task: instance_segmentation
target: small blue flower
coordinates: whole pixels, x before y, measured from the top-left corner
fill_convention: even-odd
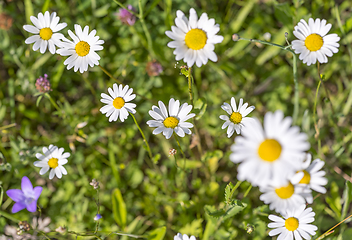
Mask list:
[[[38,186],[33,189],[33,187],[28,177],[24,176],[21,182],[21,186],[22,190],[18,189],[11,189],[7,191],[6,192],[6,193],[12,200],[16,202],[13,207],[12,209],[12,213],[15,213],[25,208],[30,212],[35,212],[36,210],[37,201],[41,193],[43,188],[39,186]]]
[[[102,217],[102,215],[100,214],[96,214],[94,218],[95,221],[97,221],[101,219]]]

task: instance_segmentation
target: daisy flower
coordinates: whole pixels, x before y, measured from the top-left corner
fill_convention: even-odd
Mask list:
[[[292,239],[301,240],[303,238],[308,240],[311,239],[311,236],[315,235],[318,228],[315,225],[311,224],[314,220],[315,213],[312,210],[312,208],[305,209],[305,205],[302,205],[294,210],[288,210],[282,214],[283,218],[275,215],[269,215],[269,219],[274,222],[268,224],[268,228],[276,228],[269,232],[269,236],[274,236],[279,234],[278,240],[294,240]]]
[[[227,133],[227,137],[230,138],[236,130],[236,134],[240,134],[242,126],[246,125],[244,124],[249,124],[250,120],[254,120],[252,118],[246,117],[249,113],[253,111],[255,109],[254,105],[247,108],[248,104],[248,103],[243,104],[243,99],[241,98],[239,102],[238,108],[237,108],[235,99],[233,96],[231,99],[231,106],[227,103],[226,102],[220,107],[224,110],[231,116],[229,117],[226,115],[221,115],[220,118],[226,122],[222,125],[222,129],[224,129],[228,126]]]
[[[172,25],[171,30],[164,33],[170,38],[174,40],[168,43],[167,46],[175,49],[173,53],[176,55],[176,60],[180,60],[183,59],[185,63],[187,63],[188,67],[192,67],[195,62],[198,67],[206,64],[209,59],[215,62],[217,61],[217,56],[214,52],[214,44],[222,42],[224,38],[222,36],[216,35],[220,29],[219,25],[215,23],[215,19],[209,19],[206,13],[203,13],[199,19],[195,10],[192,7],[190,10],[189,19],[185,16],[183,12],[179,10],[176,13],[177,16],[175,20],[176,27]]]
[[[158,127],[152,133],[156,135],[162,132],[166,139],[169,139],[174,132],[181,137],[185,137],[185,133],[190,134],[192,133],[190,129],[188,129],[193,127],[193,123],[185,122],[196,115],[193,113],[189,114],[192,109],[192,105],[185,103],[180,106],[179,100],[175,101],[172,97],[169,102],[168,110],[162,101],[158,101],[159,107],[153,105],[151,110],[149,111],[149,115],[156,120],[150,120],[146,123],[151,127]]]
[[[292,47],[295,51],[296,54],[300,54],[298,58],[308,65],[315,64],[317,60],[321,63],[327,63],[328,61],[327,55],[329,58],[335,53],[339,52],[338,51],[339,44],[337,43],[340,39],[337,34],[327,34],[331,28],[332,24],[327,24],[325,19],[321,20],[318,18],[314,21],[311,17],[308,22],[308,25],[305,20],[301,19],[299,23],[294,28],[293,34],[299,39],[292,41]]]
[[[101,94],[101,102],[108,105],[103,106],[100,110],[102,114],[106,114],[106,117],[109,117],[109,122],[116,121],[119,117],[122,123],[128,118],[128,112],[135,114],[136,112],[135,108],[137,104],[131,103],[127,103],[132,100],[137,96],[134,94],[132,94],[134,88],[131,88],[127,85],[123,86],[122,84],[118,85],[115,83],[112,88],[108,88],[108,91],[111,96],[104,93]]]
[[[44,174],[50,169],[49,179],[53,179],[55,175],[60,179],[62,176],[62,174],[67,175],[66,169],[62,166],[68,162],[67,158],[70,157],[70,153],[64,153],[64,148],[57,148],[59,147],[53,145],[49,145],[49,147],[43,147],[42,152],[43,150],[43,154],[39,153],[36,154],[36,158],[40,160],[34,162],[34,166],[39,167],[41,167],[39,174],[42,175]]]
[[[180,233],[178,233],[178,234],[174,236],[174,240],[196,240],[195,236],[187,237],[189,236],[185,234],[183,235]]]
[[[305,162],[303,163],[302,170],[297,173],[291,178],[291,182],[294,184],[300,184],[312,189],[317,192],[325,194],[327,190],[323,187],[327,184],[328,180],[324,177],[325,175],[325,171],[320,171],[324,165],[325,164],[322,160],[318,159],[315,159],[311,165],[311,161],[312,157],[311,154],[307,154],[307,158]]]
[[[276,111],[275,113],[267,112],[264,118],[264,130],[258,119],[254,119],[249,127],[242,128],[242,136],[235,137],[235,143],[231,147],[232,153],[230,156],[230,160],[235,163],[240,163],[237,178],[242,181],[247,179],[254,186],[266,186],[269,184],[276,186],[286,184],[289,177],[293,176],[297,171],[301,170],[302,163],[305,155],[304,151],[308,150],[310,145],[307,141],[307,135],[304,133],[300,133],[299,127],[295,126],[291,127],[292,119],[291,117],[284,118],[283,111]]]
[[[103,49],[103,46],[100,45],[104,43],[104,40],[99,40],[99,38],[96,34],[96,30],[94,29],[89,34],[89,27],[87,26],[84,27],[83,32],[81,26],[77,24],[74,25],[76,35],[70,30],[67,31],[73,41],[68,40],[67,38],[63,38],[63,42],[61,44],[60,48],[56,52],[62,56],[70,56],[65,60],[64,65],[67,65],[67,69],[71,69],[73,66],[75,72],[79,69],[81,73],[88,70],[88,64],[92,67],[95,65],[99,65],[100,56],[95,52]]]
[[[283,185],[275,187],[271,185],[260,188],[260,191],[264,193],[259,197],[264,203],[269,205],[270,210],[274,210],[279,213],[283,213],[286,209],[295,209],[301,205],[305,204],[305,197],[309,198],[309,194],[312,200],[313,200],[310,189],[300,187],[289,182],[288,184]]]
[[[30,25],[24,25],[23,28],[28,32],[32,33],[37,35],[31,36],[25,40],[25,43],[28,44],[34,43],[32,50],[37,51],[39,48],[41,53],[45,53],[46,49],[48,48],[51,54],[55,54],[56,50],[56,46],[60,46],[61,41],[64,37],[64,35],[60,33],[56,33],[66,27],[68,25],[65,23],[59,23],[60,18],[56,16],[56,12],[54,12],[50,15],[48,11],[46,11],[43,16],[43,12],[38,14],[38,18],[31,16],[30,19],[34,26]]]

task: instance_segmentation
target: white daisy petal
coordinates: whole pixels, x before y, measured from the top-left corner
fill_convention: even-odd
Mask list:
[[[100,46],[104,41],[97,41],[95,42],[90,40],[95,38],[99,39],[98,35],[94,37],[96,30],[92,30],[90,34],[88,33],[89,27],[85,25],[83,31],[81,26],[77,24],[74,25],[75,30],[75,35],[72,31],[68,30],[68,34],[69,34],[73,41],[74,42],[63,40],[66,42],[60,46],[57,52],[63,56],[68,56],[62,52],[69,52],[71,56],[77,56],[73,61],[69,63],[65,61],[64,64],[68,65],[68,69],[74,67],[74,71],[78,71],[78,68],[82,73],[88,70],[88,65],[91,66],[98,65],[100,59],[99,55],[97,55],[95,51],[101,50],[104,48]],[[57,29],[61,28],[60,24],[56,26]]]
[[[216,35],[220,29],[218,25],[216,24],[214,19],[208,19],[207,13],[203,13],[199,19],[195,10],[192,7],[189,12],[189,21],[181,10],[176,11],[177,16],[175,20],[176,26],[172,26],[170,31],[165,32],[166,35],[173,40],[167,44],[168,47],[175,48],[174,52],[176,61],[183,59],[187,66],[191,67],[195,64],[199,67],[207,63],[209,59],[213,61],[217,61],[217,57],[214,51],[214,44],[223,42],[224,37]]]
[[[146,122],[149,127],[158,127],[152,133],[156,135],[162,132],[164,136],[169,139],[172,135],[174,131],[178,136],[183,137],[187,134],[191,134],[191,131],[188,129],[193,127],[193,123],[185,122],[196,115],[192,113],[190,114],[188,113],[192,110],[192,106],[185,103],[180,106],[180,101],[175,99],[171,98],[168,105],[168,110],[165,105],[162,101],[158,102],[159,107],[155,106],[152,107],[152,110],[149,111],[149,115],[156,120],[150,120]]]
[[[297,184],[301,187],[306,191],[310,189],[322,193],[326,193],[326,189],[324,187],[327,183],[327,179],[324,177],[326,173],[320,169],[324,166],[324,162],[319,159],[315,159],[310,165],[306,165],[299,170],[291,179],[292,182]],[[311,200],[311,196],[305,192],[304,197],[306,198],[307,202]],[[310,163],[311,155],[307,153],[306,158],[306,162]]]
[[[136,113],[135,109],[136,104],[128,102],[134,99],[135,95],[136,94],[132,94],[133,91],[134,90],[127,85],[123,86],[122,84],[118,85],[115,83],[111,89],[109,86],[108,91],[112,97],[104,93],[101,94],[102,99],[99,101],[108,105],[103,106],[100,110],[102,114],[106,114],[106,117],[109,117],[109,122],[113,121],[117,121],[118,118],[122,122],[128,118],[129,112],[133,114]]]
[[[283,114],[280,110],[274,113],[268,112],[264,118],[264,130],[259,121],[255,119],[240,130],[243,137],[236,137],[235,144],[231,146],[232,153],[229,159],[235,163],[240,163],[238,170],[238,176],[250,182],[255,186],[267,186],[269,183],[274,184],[284,185],[288,183],[287,177],[293,176],[295,172],[301,170],[305,153],[309,149],[310,145],[307,141],[307,137],[304,133],[300,133],[298,127],[289,127],[291,122],[291,118],[284,118]]]
[[[62,165],[66,164],[68,162],[67,158],[71,155],[68,153],[64,153],[64,148],[62,148],[58,149],[58,147],[50,144],[49,148],[43,147],[43,154],[37,153],[36,156],[40,161],[38,161],[34,162],[34,166],[38,167],[42,167],[42,168],[39,173],[41,175],[45,174],[46,172],[50,170],[49,177],[49,179],[53,179],[53,178],[56,174],[60,179],[61,177],[61,173]],[[65,174],[67,174],[66,170],[65,169]]]
[[[222,129],[224,129],[228,126],[227,133],[227,137],[230,138],[236,130],[237,135],[241,133],[241,130],[244,125],[243,119],[244,121],[244,117],[248,115],[254,108],[254,106],[251,106],[247,108],[248,104],[248,103],[243,104],[243,99],[241,98],[238,106],[237,108],[236,102],[234,97],[232,97],[231,100],[231,106],[227,103],[226,102],[220,107],[227,112],[229,116],[223,115],[220,116],[220,119],[224,120],[226,122],[222,125]],[[247,123],[248,127],[250,127],[252,118],[247,117],[246,120],[250,120]]]
[[[314,236],[317,229],[315,225],[311,224],[314,220],[313,216],[309,221],[304,222],[304,221],[308,215],[315,214],[310,207],[306,209],[304,204],[291,211],[286,210],[283,214],[283,218],[273,215],[269,215],[269,219],[275,222],[269,223],[268,226],[270,228],[275,228],[269,232],[270,237],[271,236],[279,235],[277,239],[287,240],[291,240],[295,239],[298,240],[307,239],[311,239],[310,235]],[[272,217],[275,216],[275,218]]]
[[[331,28],[332,24],[326,24],[326,19],[320,20],[319,18],[314,21],[311,17],[307,23],[303,19],[294,27],[295,31],[293,31],[294,35],[299,39],[292,41],[292,47],[296,54],[300,54],[299,59],[308,65],[315,64],[317,60],[321,63],[328,63],[328,57],[332,57],[333,53],[337,53],[339,45],[337,42],[341,39],[336,34],[332,34],[326,35]]]
[[[176,233],[178,234],[174,236],[174,240],[196,240],[195,236],[192,236],[188,237],[188,235],[184,234],[183,235],[180,233]]]
[[[26,31],[36,35],[30,37],[25,40],[25,43],[28,44],[34,43],[32,50],[37,51],[39,48],[41,53],[45,53],[48,48],[51,54],[55,54],[56,50],[56,45],[58,48],[61,43],[59,39],[63,35],[59,33],[54,33],[59,30],[56,27],[60,17],[56,17],[56,13],[52,13],[50,18],[50,14],[47,10],[44,14],[40,13],[38,14],[38,18],[31,16],[30,19],[35,26],[29,25],[24,25],[23,27]],[[64,28],[67,24],[65,23],[61,23]],[[63,28],[59,29],[60,30]]]

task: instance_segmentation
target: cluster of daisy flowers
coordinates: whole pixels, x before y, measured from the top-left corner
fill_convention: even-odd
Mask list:
[[[79,70],[82,73],[88,70],[88,65],[92,67],[95,65],[99,65],[100,56],[95,52],[104,49],[101,45],[105,42],[96,36],[96,30],[89,31],[88,25],[83,28],[77,24],[74,25],[75,33],[68,29],[68,34],[72,40],[67,39],[63,34],[58,32],[65,28],[68,24],[64,23],[59,23],[60,18],[59,18],[54,11],[51,15],[47,10],[44,14],[40,13],[39,12],[38,17],[31,16],[30,19],[33,25],[24,25],[23,28],[28,32],[34,34],[26,39],[24,43],[29,44],[33,43],[33,50],[37,51],[39,48],[41,53],[45,53],[47,48],[51,54],[59,53],[62,56],[69,56],[64,62],[68,69],[74,68],[75,72]]]
[[[309,150],[310,145],[307,141],[307,135],[301,132],[297,126],[291,126],[292,122],[292,117],[284,117],[282,111],[267,112],[264,118],[264,128],[258,119],[254,119],[251,123],[242,129],[242,136],[237,136],[234,143],[231,148],[232,152],[230,156],[230,160],[235,163],[239,163],[237,178],[242,181],[247,180],[254,186],[258,186],[260,191],[263,193],[259,198],[271,209],[282,215],[283,218],[270,214],[269,219],[275,222],[268,225],[271,228],[276,228],[269,233],[271,236],[280,234],[279,239],[300,239],[302,238],[310,239],[309,235],[315,235],[317,227],[311,224],[314,220],[314,213],[311,208],[305,209],[306,203],[310,204],[313,203],[312,190],[322,193],[326,192],[324,185],[328,184],[325,175],[325,171],[321,170],[325,163],[319,159],[315,159],[312,163],[310,154],[305,152]]]
[[[327,181],[323,170],[324,162],[319,159],[312,161],[312,157],[308,152],[310,145],[307,141],[307,135],[297,127],[292,125],[292,117],[284,117],[283,112],[279,111],[265,113],[263,127],[258,119],[247,117],[256,108],[243,101],[242,97],[237,105],[233,96],[229,104],[225,102],[221,107],[227,114],[219,116],[224,122],[221,129],[227,128],[227,137],[231,137],[234,133],[239,134],[231,148],[230,160],[235,163],[239,163],[237,178],[242,181],[247,180],[254,186],[258,186],[262,194],[259,199],[282,216],[270,215],[269,219],[274,221],[267,226],[274,229],[268,234],[272,236],[279,235],[279,239],[309,239],[318,228],[312,224],[315,213],[304,205],[313,203],[312,190],[322,193],[326,192],[325,186]],[[82,73],[88,70],[88,66],[99,65],[100,56],[95,52],[102,50],[104,41],[99,39],[95,30],[89,31],[89,26],[74,25],[74,32],[68,30],[69,39],[59,32],[66,27],[67,23],[59,23],[60,19],[55,12],[50,14],[48,11],[29,18],[34,25],[24,25],[23,28],[28,32],[34,34],[25,40],[26,44],[33,44],[33,50],[43,53],[48,49],[50,53],[68,57],[64,62],[68,69],[73,69]],[[220,31],[219,25],[204,12],[198,20],[197,12],[191,7],[188,19],[180,9],[176,13],[175,26],[164,33],[173,40],[167,45],[174,49],[175,59],[184,61],[188,67],[205,65],[210,60],[216,62],[218,58],[214,51],[215,44],[223,42],[224,37],[216,34]],[[302,19],[294,28],[293,34],[299,39],[292,41],[292,48],[308,66],[317,62],[326,63],[331,56],[338,51],[340,37],[335,34],[327,34],[332,27],[324,20],[310,18],[308,23]],[[193,106],[170,97],[168,105],[161,101],[148,112],[152,119],[146,122],[148,126],[154,128],[153,134],[162,133],[167,140],[174,134],[183,137],[192,133],[190,129],[195,126],[187,121],[196,115],[191,113]],[[109,94],[101,93],[101,102],[107,104],[99,110],[108,117],[110,122],[119,120],[123,123],[130,114],[136,114],[136,104],[131,102],[136,96],[128,85],[116,84],[107,90]],[[69,153],[64,153],[64,149],[51,145],[42,149],[43,153],[36,153],[37,160],[33,165],[41,168],[38,174],[43,175],[49,171],[49,179],[60,178],[68,173],[63,166],[68,162]],[[21,189],[9,189],[6,194],[15,201],[12,212],[17,212],[25,208],[31,212],[35,212],[37,202],[43,187],[33,187],[28,177],[23,176]],[[126,25],[133,25],[136,20],[128,10],[119,12],[119,17]],[[178,233],[173,240],[195,240],[194,236],[189,237]],[[158,68],[157,72],[163,71]],[[131,5],[130,10],[134,11]]]

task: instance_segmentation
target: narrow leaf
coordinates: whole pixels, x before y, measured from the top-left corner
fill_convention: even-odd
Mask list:
[[[121,194],[120,190],[117,188],[116,187],[112,193],[112,198],[113,214],[115,221],[122,229],[124,229],[126,225],[127,213],[126,206]]]
[[[164,239],[164,238],[166,231],[166,227],[164,226],[165,227],[158,228],[150,232],[148,236],[148,240],[160,240]]]

